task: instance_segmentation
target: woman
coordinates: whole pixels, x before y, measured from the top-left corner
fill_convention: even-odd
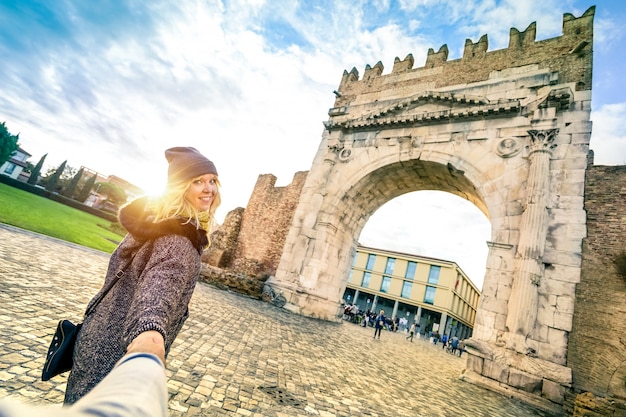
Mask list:
[[[380,339],[380,334],[385,323],[386,319],[384,315],[384,310],[380,310],[380,314],[376,317],[375,322],[375,330],[374,337],[375,339],[378,335],[378,339]]]
[[[120,210],[119,221],[129,232],[111,256],[105,281],[105,287],[122,270],[123,275],[106,294],[90,315],[86,315],[75,346],[73,366],[68,380],[64,404],[72,404],[86,394],[111,371],[115,364],[125,353],[128,346],[138,335],[147,332],[164,340],[166,356],[188,315],[187,307],[195,286],[201,266],[200,255],[209,242],[207,235],[215,212],[221,201],[217,171],[213,163],[192,147],[177,147],[164,151],[168,162],[168,182],[164,195],[155,201],[150,201],[145,197],[135,200]],[[104,291],[104,287],[89,304],[88,309]]]

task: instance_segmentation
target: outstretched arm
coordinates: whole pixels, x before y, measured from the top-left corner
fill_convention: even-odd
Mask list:
[[[166,417],[168,413],[166,378],[164,368],[164,358],[165,354],[163,338],[159,332],[150,331],[139,334],[128,346],[127,353],[116,365],[112,371],[89,393],[71,406],[62,408],[37,407],[30,405],[4,400],[0,401],[0,417],[29,417],[35,415],[45,415],[49,417],[100,417],[105,416],[128,417]]]

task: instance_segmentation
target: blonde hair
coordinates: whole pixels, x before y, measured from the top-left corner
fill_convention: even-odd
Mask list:
[[[210,233],[212,228],[216,222],[214,216],[217,209],[221,203],[220,183],[217,177],[215,178],[217,189],[208,211],[198,211],[184,196],[189,187],[198,177],[185,181],[172,184],[168,184],[166,189],[163,195],[151,203],[151,210],[154,214],[154,222],[175,218],[186,218],[188,223],[194,220],[198,228],[205,229],[210,241]]]

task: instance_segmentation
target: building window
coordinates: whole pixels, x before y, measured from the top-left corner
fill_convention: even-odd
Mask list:
[[[373,270],[374,265],[376,257],[377,256],[373,254],[369,254],[365,270]]]
[[[412,261],[409,261],[407,265],[407,269],[405,274],[405,278],[409,279],[413,279],[415,275],[417,263]]]
[[[427,286],[424,298],[424,302],[430,304],[434,304],[436,289],[435,287]]]
[[[361,286],[361,287],[368,288],[371,276],[371,273],[369,272],[364,272],[362,281]]]
[[[410,298],[411,291],[412,289],[412,282],[404,281],[401,294],[401,297],[406,298]]]
[[[386,274],[392,275],[395,265],[396,259],[394,258],[388,258],[387,261],[384,274],[385,273]]]
[[[381,286],[380,291],[383,292],[387,293],[388,292],[391,281],[391,278],[387,276],[383,276],[383,278]]]
[[[430,268],[428,280],[428,283],[437,285],[438,283],[441,267],[440,266],[432,265],[431,264]]]
[[[4,171],[5,173],[9,175],[13,174],[13,173],[15,169],[16,165],[11,163],[8,163]]]

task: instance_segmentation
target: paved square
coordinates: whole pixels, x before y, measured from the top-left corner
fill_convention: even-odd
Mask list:
[[[407,341],[402,333],[383,332],[380,340],[372,338],[374,330],[345,322],[337,324],[295,315],[262,302],[199,283],[192,299],[189,318],[170,352],[167,365],[170,416],[185,416],[427,416],[485,416],[516,417],[549,415],[518,401],[458,380],[466,360],[452,355],[424,340]],[[59,318],[80,319],[87,303],[102,284],[108,259],[106,254],[7,226],[0,225],[0,364],[0,398],[11,397],[21,401],[58,407],[62,402],[67,374],[58,376],[46,382],[40,381],[41,369],[50,338]]]

